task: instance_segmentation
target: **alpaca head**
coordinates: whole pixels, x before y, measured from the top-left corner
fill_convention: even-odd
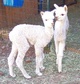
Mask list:
[[[41,11],[40,13],[45,27],[51,27],[52,28],[54,24],[54,18],[53,13],[49,11],[44,11],[46,12]]]
[[[54,16],[57,21],[65,20],[65,18],[67,15],[68,9],[66,5],[62,6],[64,7],[60,6],[60,7],[56,4],[54,4],[55,9],[54,14]]]

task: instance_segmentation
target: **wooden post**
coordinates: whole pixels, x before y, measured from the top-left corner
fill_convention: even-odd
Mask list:
[[[50,0],[47,0],[47,9],[49,12],[50,8]]]

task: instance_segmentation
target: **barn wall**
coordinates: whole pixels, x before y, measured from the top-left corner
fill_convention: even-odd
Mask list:
[[[27,18],[31,17],[36,14],[38,13],[38,4],[37,0],[24,0],[24,4],[23,7],[19,8],[8,7],[3,5],[3,1],[1,0],[0,1],[0,27],[3,28],[7,27],[5,28],[10,27],[11,27],[15,25],[23,22],[27,20]]]

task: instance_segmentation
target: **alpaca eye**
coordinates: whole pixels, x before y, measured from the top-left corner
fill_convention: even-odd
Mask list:
[[[47,19],[44,20],[47,21]]]
[[[60,14],[63,16],[64,16],[64,14]]]

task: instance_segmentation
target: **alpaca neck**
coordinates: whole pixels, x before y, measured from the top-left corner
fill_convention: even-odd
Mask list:
[[[53,35],[53,26],[51,27],[45,27],[45,32],[48,37],[52,37]]]
[[[65,20],[63,21],[56,21],[55,26],[55,30],[60,32],[60,31],[64,30]]]

